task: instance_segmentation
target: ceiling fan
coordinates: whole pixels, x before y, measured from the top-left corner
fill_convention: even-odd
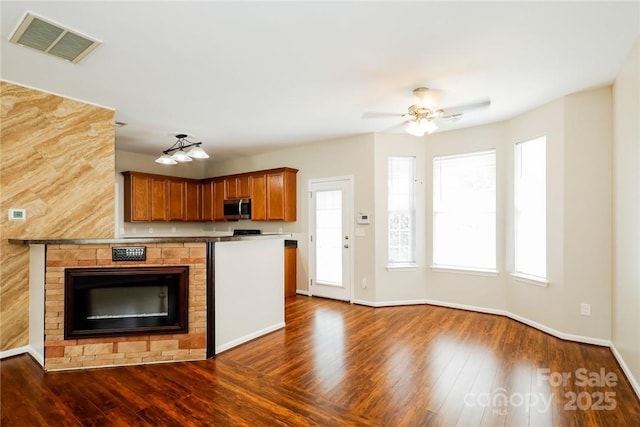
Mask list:
[[[416,99],[416,103],[410,106],[405,114],[381,113],[365,113],[362,118],[370,118],[390,116],[404,118],[404,123],[408,123],[406,129],[407,133],[417,136],[424,136],[425,133],[429,134],[438,129],[438,123],[444,121],[457,121],[463,116],[464,112],[489,106],[491,102],[489,98],[473,103],[445,108],[436,108],[433,98],[434,90],[424,87],[418,87],[412,91]]]

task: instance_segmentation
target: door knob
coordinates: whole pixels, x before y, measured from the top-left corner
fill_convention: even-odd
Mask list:
[[[350,245],[346,244],[345,243],[344,248],[349,248],[349,246]]]

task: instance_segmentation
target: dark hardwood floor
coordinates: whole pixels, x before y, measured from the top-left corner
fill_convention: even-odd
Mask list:
[[[640,426],[640,404],[608,348],[579,344],[558,339],[504,317],[431,306],[372,308],[317,298],[297,296],[287,302],[287,328],[228,351],[208,361],[46,373],[26,354],[1,361],[1,422],[3,426],[157,425],[336,426]]]

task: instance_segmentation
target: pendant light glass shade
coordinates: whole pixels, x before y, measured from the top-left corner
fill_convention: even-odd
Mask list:
[[[183,150],[179,150],[172,155],[172,159],[178,162],[188,162],[192,161],[191,157],[185,152]]]
[[[163,155],[156,159],[155,162],[161,164],[172,165],[177,164],[177,160],[176,162],[172,157],[167,154],[163,154]]]
[[[192,148],[186,153],[189,157],[194,158],[201,159],[205,159],[211,157],[199,146],[195,146]]]

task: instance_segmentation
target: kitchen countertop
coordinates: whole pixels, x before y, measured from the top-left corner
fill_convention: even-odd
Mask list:
[[[161,243],[184,242],[223,242],[270,239],[288,239],[293,236],[290,234],[261,234],[259,235],[229,236],[202,236],[180,237],[132,237],[108,239],[95,238],[79,239],[8,239],[9,243],[16,244],[30,245],[41,244],[47,245],[60,244],[74,244],[78,245],[101,244],[117,244],[140,243]]]

